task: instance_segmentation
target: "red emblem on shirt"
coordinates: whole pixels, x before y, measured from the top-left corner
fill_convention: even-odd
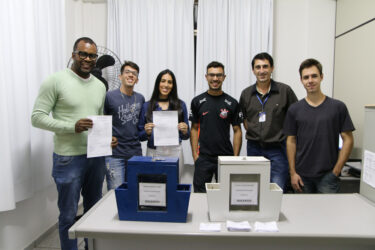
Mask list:
[[[220,109],[221,113],[220,111],[220,117],[224,119],[226,119],[228,115],[228,110],[226,109]]]

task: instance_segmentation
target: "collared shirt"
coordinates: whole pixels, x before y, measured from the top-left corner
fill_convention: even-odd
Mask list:
[[[257,85],[256,86],[256,91],[257,91],[259,95],[261,95],[262,98],[268,95],[271,89],[271,83],[266,93],[264,94],[260,91]]]
[[[288,109],[290,105],[297,101],[297,97],[291,88],[287,85],[282,83],[276,82],[271,79],[271,84],[269,93],[261,97],[258,92],[255,83],[242,91],[240,99],[240,105],[244,118],[244,122],[247,126],[246,139],[258,142],[262,144],[274,144],[281,143],[286,137],[282,132],[284,120]],[[262,111],[265,115],[265,121],[261,122],[259,118]]]

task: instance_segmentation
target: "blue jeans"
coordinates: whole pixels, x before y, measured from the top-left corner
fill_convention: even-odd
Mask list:
[[[126,178],[126,168],[128,159],[118,157],[106,156],[105,159],[106,171],[106,175],[107,189],[109,190],[117,188],[120,185],[125,182]]]
[[[327,173],[320,177],[306,177],[300,176],[304,184],[303,189],[302,187],[303,193],[336,193],[339,191],[340,185],[340,179],[331,171],[327,172]]]
[[[89,158],[85,155],[73,156],[63,156],[53,153],[53,166],[52,175],[57,186],[58,198],[58,207],[60,212],[59,219],[59,230],[61,249],[64,250],[77,250],[77,239],[72,240],[68,238],[68,230],[75,222],[75,221],[81,192],[83,199],[84,212],[87,212],[102,196],[102,187],[105,173],[104,162],[104,157]]]
[[[281,189],[285,190],[286,183],[289,178],[289,166],[286,153],[285,141],[278,146],[273,146],[263,147],[258,143],[253,141],[247,140],[247,156],[263,156],[271,161],[271,165],[270,182],[278,184]]]

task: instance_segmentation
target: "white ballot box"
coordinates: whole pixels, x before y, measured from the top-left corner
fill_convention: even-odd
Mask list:
[[[218,179],[219,183],[206,183],[207,196],[209,215],[210,221],[224,221],[228,220],[239,221],[245,220],[250,221],[278,221],[281,207],[282,193],[282,189],[275,183],[270,183],[270,161],[263,157],[229,156],[219,156],[218,163]]]

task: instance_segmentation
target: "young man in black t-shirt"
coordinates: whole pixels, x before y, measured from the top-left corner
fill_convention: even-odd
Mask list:
[[[324,95],[321,90],[320,85],[323,79],[322,66],[316,59],[306,59],[301,65],[299,70],[302,83],[308,95],[303,99],[291,106],[288,110],[284,125],[284,134],[287,135],[287,154],[289,162],[291,181],[292,186],[296,192],[313,193],[336,193],[339,189],[339,178],[342,168],[349,157],[353,146],[353,137],[352,132],[354,129],[349,113],[344,103]],[[343,140],[343,145],[340,151],[338,147],[339,141],[339,134]]]
[[[240,125],[242,121],[242,117],[238,103],[236,100],[222,91],[222,84],[225,78],[224,65],[215,61],[208,64],[206,77],[209,87],[208,91],[196,96],[191,103],[191,111],[189,119],[192,123],[191,134],[190,138],[193,157],[195,164],[194,179],[193,177],[194,192],[206,192],[205,183],[210,182],[214,174],[217,182],[217,170],[218,156],[229,155],[233,155],[238,156],[241,148],[242,140],[242,134]],[[233,128],[233,147],[230,141],[230,124]]]

